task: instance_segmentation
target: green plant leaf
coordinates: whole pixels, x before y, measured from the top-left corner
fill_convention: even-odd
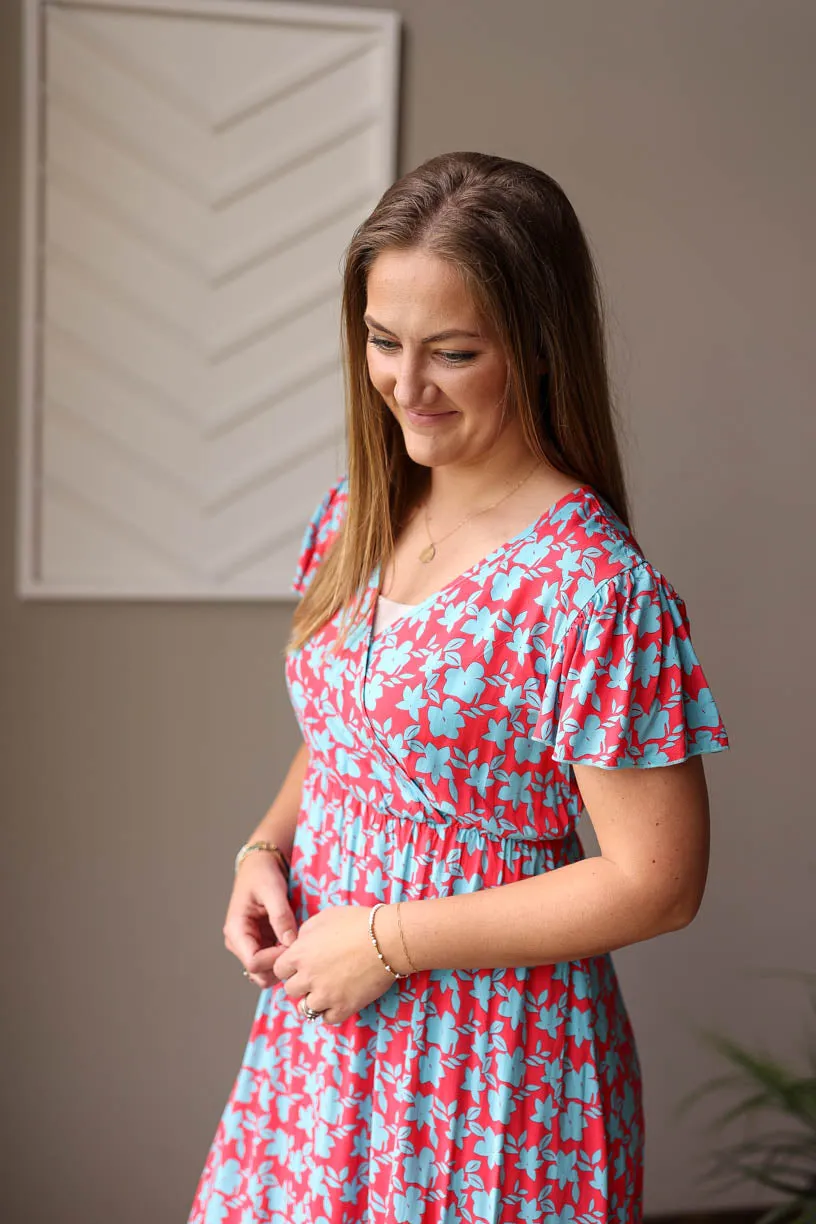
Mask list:
[[[801,1196],[806,1200],[816,1193],[816,1149],[809,1135],[802,1136],[786,1132],[780,1134],[764,1135],[758,1138],[732,1144],[721,1149],[709,1160],[705,1178],[709,1181],[716,1181],[729,1187],[747,1179],[780,1192]]]
[[[729,1038],[710,1033],[705,1035],[707,1043],[736,1069],[736,1077],[729,1083],[728,1077],[717,1077],[717,1088],[733,1087],[760,1088],[738,1106],[734,1106],[728,1113],[729,1120],[746,1112],[756,1112],[761,1109],[775,1109],[798,1118],[807,1126],[816,1132],[816,1077],[803,1077],[767,1055],[753,1053]]]
[[[757,1224],[797,1224],[798,1217],[793,1214],[797,1211],[797,1206],[787,1203],[774,1208],[761,1217]]]
[[[744,1076],[733,1073],[718,1076],[706,1082],[683,1097],[677,1105],[676,1110],[678,1116],[685,1114],[700,1100],[721,1091],[738,1088],[744,1085]]]
[[[705,1098],[728,1095],[731,1099],[705,1130],[731,1131],[740,1123],[755,1123],[751,1131],[762,1130],[760,1135],[728,1141],[711,1153],[703,1178],[726,1188],[751,1182],[785,1196],[786,1201],[769,1208],[760,1224],[816,1224],[816,1025],[806,1046],[804,1073],[765,1052],[753,1050],[728,1037],[705,1030],[697,1036],[720,1056],[728,1069],[684,1097],[677,1110],[681,1115]],[[816,1019],[816,974],[783,971],[761,974],[767,977],[790,977],[807,983],[810,1009]]]
[[[803,1212],[800,1218],[799,1224],[816,1224],[816,1202],[810,1202],[804,1206]]]

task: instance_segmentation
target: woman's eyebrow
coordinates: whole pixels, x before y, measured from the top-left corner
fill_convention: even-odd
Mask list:
[[[450,329],[424,338],[420,343],[425,344],[449,340],[455,337],[463,337],[475,339],[483,339],[481,333],[459,329]],[[368,315],[364,315],[364,322],[373,329],[391,336],[397,335]]]

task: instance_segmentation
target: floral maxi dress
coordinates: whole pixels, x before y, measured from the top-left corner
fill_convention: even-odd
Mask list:
[[[585,485],[552,505],[534,524],[376,635],[371,634],[380,574],[373,572],[366,593],[366,616],[336,653],[337,622],[330,622],[286,661],[289,692],[309,754],[291,864],[290,899],[299,922],[326,906],[424,899],[492,887],[556,869],[584,856],[575,826],[583,809],[571,762],[607,768],[663,766],[728,747],[725,730],[691,643],[685,606],[605,502]],[[244,1058],[199,1182],[189,1224],[637,1224],[641,1217],[643,1126],[637,1053],[611,959],[604,955],[553,965],[414,973],[340,1026],[305,1022],[280,986],[262,991]],[[302,593],[342,523],[348,488],[342,480],[328,492],[307,529],[295,589]]]

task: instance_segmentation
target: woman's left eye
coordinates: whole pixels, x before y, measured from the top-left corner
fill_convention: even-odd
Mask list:
[[[466,364],[479,355],[475,352],[471,351],[447,350],[435,350],[434,356],[446,364],[453,366]],[[399,348],[399,342],[385,337],[374,335],[368,335],[368,342],[372,347],[386,354],[394,354]]]

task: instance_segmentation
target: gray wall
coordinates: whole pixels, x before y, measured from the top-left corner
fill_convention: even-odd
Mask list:
[[[699,1121],[675,1119],[676,1100],[713,1068],[694,1035],[695,1026],[720,1026],[784,1052],[800,1042],[805,1008],[795,987],[757,977],[760,968],[814,968],[816,861],[810,734],[813,715],[814,418],[806,397],[814,382],[812,348],[814,176],[811,163],[816,5],[802,0],[407,0],[402,166],[450,148],[477,148],[533,161],[562,181],[590,232],[612,303],[612,335],[640,540],[690,605],[696,643],[724,712],[735,749],[708,766],[713,808],[713,861],[707,900],[690,930],[622,952],[617,958],[640,1043],[647,1084],[649,1206],[653,1212],[702,1205]],[[280,671],[289,607],[20,603],[13,592],[19,138],[19,0],[0,7],[0,499],[0,725],[6,964],[3,968],[4,1127],[1,1217],[12,1224],[172,1224],[183,1219],[247,1032],[255,995],[219,942],[233,853],[273,794],[297,739]]]

